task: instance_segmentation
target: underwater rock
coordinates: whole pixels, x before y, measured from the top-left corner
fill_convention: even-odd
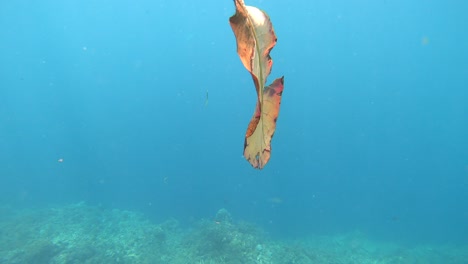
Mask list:
[[[224,208],[221,209],[217,211],[219,212],[217,212],[214,220],[218,223],[224,222],[222,223],[231,223],[232,219],[231,214]]]

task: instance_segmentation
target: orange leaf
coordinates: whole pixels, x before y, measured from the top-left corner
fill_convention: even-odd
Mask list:
[[[234,0],[236,9],[236,13],[229,20],[237,42],[237,52],[245,68],[250,72],[253,79],[257,94],[257,103],[254,115],[251,120],[247,129],[244,146],[244,156],[251,164],[255,168],[262,169],[269,160],[271,148],[270,143],[276,127],[276,121],[279,113],[279,109],[284,80],[283,77],[276,79],[270,86],[265,87],[266,80],[271,71],[272,65],[272,60],[269,54],[275,45],[277,39],[271,22],[267,14],[263,11],[255,7],[245,5],[243,0]]]
[[[248,127],[244,145],[244,156],[251,164],[255,168],[262,169],[270,159],[271,145],[271,140],[274,134],[276,127],[276,123],[279,112],[279,110],[284,81],[283,77],[277,79],[269,86],[265,90],[263,94],[263,106],[261,110],[258,101],[255,113]]]

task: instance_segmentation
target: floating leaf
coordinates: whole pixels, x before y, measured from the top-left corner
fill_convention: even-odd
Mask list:
[[[271,146],[271,140],[275,131],[277,117],[278,117],[284,80],[283,77],[277,79],[269,86],[265,87],[266,80],[271,71],[273,61],[269,54],[275,45],[277,39],[271,22],[268,16],[264,11],[252,6],[246,6],[243,0],[234,0],[236,9],[236,13],[229,20],[237,42],[237,52],[245,68],[250,72],[253,79],[257,94],[257,102],[254,114],[247,129],[244,146],[244,156],[251,164],[255,168],[261,169],[266,165],[270,158]]]

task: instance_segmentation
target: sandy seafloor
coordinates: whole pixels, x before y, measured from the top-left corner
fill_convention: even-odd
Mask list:
[[[153,223],[143,214],[136,212],[105,208],[78,203],[65,206],[36,209],[25,209],[19,210],[0,206],[0,263],[97,263],[228,263],[232,264],[249,263],[272,263],[285,264],[289,263],[380,264],[413,263],[439,263],[443,264],[456,263],[468,263],[468,245],[462,246],[425,244],[427,245],[401,245],[389,242],[371,240],[363,233],[358,231],[345,234],[325,236],[312,236],[302,240],[286,241],[274,239],[253,224],[235,220],[227,210],[221,208],[213,219],[199,219],[190,228],[181,227],[176,219],[170,219],[161,223]]]

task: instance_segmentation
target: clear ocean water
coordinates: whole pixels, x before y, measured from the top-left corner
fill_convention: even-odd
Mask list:
[[[284,74],[285,84],[276,132],[272,142],[272,158],[263,170],[256,170],[242,157],[245,131],[255,109],[256,95],[251,78],[236,54],[236,41],[227,19],[235,12],[233,1],[102,0],[34,1],[0,1],[0,196],[0,235],[23,221],[22,215],[83,206],[136,213],[154,225],[175,218],[182,230],[193,230],[202,219],[214,220],[219,209],[225,208],[235,221],[245,221],[268,233],[268,240],[286,244],[321,237],[335,238],[358,232],[368,240],[396,244],[403,248],[425,246],[461,249],[447,261],[431,258],[437,263],[468,263],[468,33],[467,2],[455,0],[441,1],[366,0],[294,1],[250,0],[245,3],[266,10],[272,21],[279,41],[271,53],[274,63],[268,82]],[[0,263],[73,263],[59,260],[60,249],[29,259],[9,254],[18,248],[0,250]],[[260,262],[210,260],[192,256],[181,262],[162,257],[145,263],[323,263],[312,259],[293,262],[267,260]],[[41,235],[33,232],[23,239],[29,243]],[[251,249],[261,252],[266,242]],[[401,261],[374,263],[418,263]]]

